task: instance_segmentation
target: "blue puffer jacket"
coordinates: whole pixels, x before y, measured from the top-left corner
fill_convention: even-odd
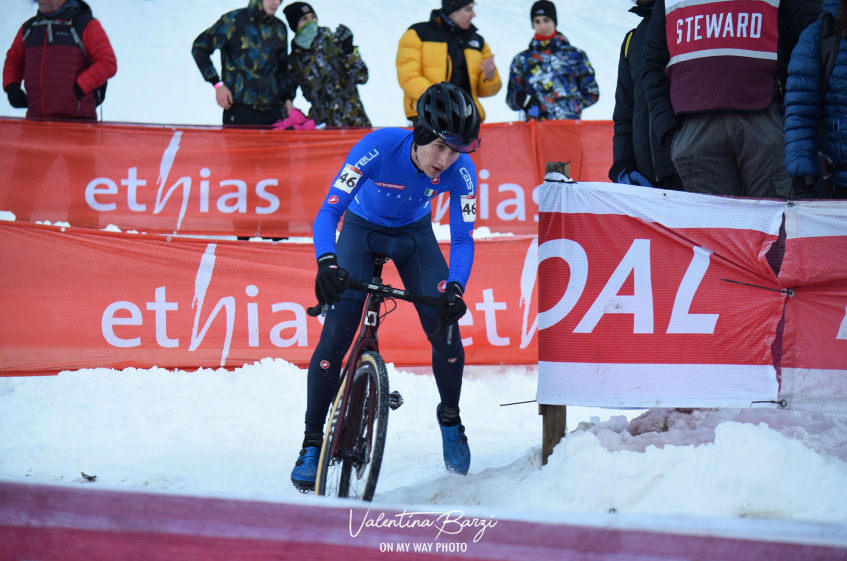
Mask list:
[[[801,35],[798,43],[791,56],[785,101],[786,110],[785,129],[785,163],[788,174],[792,177],[814,174],[820,176],[821,172],[817,156],[818,128],[821,116],[821,96],[822,66],[820,53],[821,49],[821,21],[816,21],[808,26]],[[821,151],[831,158],[834,163],[847,162],[847,40],[841,39],[835,64],[826,89],[824,143]],[[823,0],[823,7],[837,19],[839,0]],[[847,185],[847,172],[839,172],[831,180],[840,187]]]

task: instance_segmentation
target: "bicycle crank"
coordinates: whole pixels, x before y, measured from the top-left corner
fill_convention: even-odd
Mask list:
[[[389,406],[391,410],[395,410],[402,406],[404,402],[403,398],[399,392],[395,390],[389,394]]]

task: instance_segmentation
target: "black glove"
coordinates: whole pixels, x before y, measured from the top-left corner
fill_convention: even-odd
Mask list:
[[[522,92],[517,93],[515,97],[517,103],[522,110],[527,110],[532,107],[539,105],[538,100],[533,96],[524,91],[520,91]]]
[[[85,95],[79,85],[75,82],[74,81],[73,88],[76,97],[78,101],[82,101],[81,100],[84,96]]]
[[[352,54],[354,50],[353,41],[353,34],[351,30],[342,24],[340,24],[335,33],[338,44],[341,51],[348,56]]]
[[[445,325],[450,325],[456,322],[464,315],[467,310],[467,306],[462,298],[463,290],[460,284],[456,281],[452,281],[447,284],[445,291],[439,298],[436,310],[437,314],[442,320]]]
[[[821,198],[815,189],[818,182],[818,176],[815,174],[806,174],[808,175],[794,177],[792,181],[792,188],[790,197],[790,200],[799,200],[806,199]]]
[[[10,105],[14,108],[27,108],[27,104],[28,102],[26,93],[22,89],[20,84],[12,83],[5,89]]]
[[[318,259],[318,272],[316,278],[315,289],[316,297],[321,304],[332,304],[341,300],[341,295],[349,285],[349,275],[346,270],[338,267],[336,254],[331,253],[322,254]]]

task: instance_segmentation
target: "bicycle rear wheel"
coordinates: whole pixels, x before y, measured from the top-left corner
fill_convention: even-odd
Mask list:
[[[345,385],[343,381],[332,407],[320,457],[316,483],[316,494],[370,501],[374,495],[384,452],[389,408],[389,392],[387,371],[383,360],[377,352],[368,351],[359,356],[353,376],[353,383],[346,409],[342,414],[340,404]],[[330,445],[334,438],[340,438],[339,454],[334,457],[330,457]]]

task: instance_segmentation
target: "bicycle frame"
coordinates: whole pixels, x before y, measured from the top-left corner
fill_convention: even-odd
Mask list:
[[[381,295],[369,293],[366,300],[360,327],[359,333],[341,373],[341,379],[345,385],[338,410],[341,414],[346,415],[348,401],[352,392],[354,370],[358,362],[359,356],[366,351],[379,352],[377,335],[382,307],[385,297]],[[372,284],[382,284],[381,278],[383,266],[389,259],[385,254],[376,254]],[[330,459],[339,457],[341,443],[340,432],[335,432],[329,447]],[[375,410],[375,395],[371,392],[368,397],[370,410]],[[373,435],[373,423],[369,422],[367,428],[369,440]]]

